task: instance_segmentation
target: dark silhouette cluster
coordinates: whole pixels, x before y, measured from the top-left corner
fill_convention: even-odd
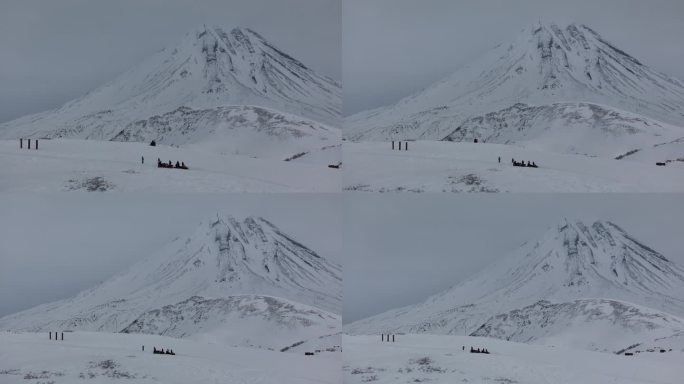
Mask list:
[[[489,351],[485,348],[479,349],[481,348],[473,348],[471,345],[470,352],[471,353],[480,353],[489,354]]]
[[[175,355],[175,353],[170,349],[166,349],[165,351],[162,347],[162,349],[158,349],[155,347],[153,347],[153,354],[162,354],[171,355]]]
[[[186,169],[184,170],[190,169],[183,163],[185,162],[180,162],[176,161],[175,166],[170,159],[168,162],[162,162],[158,157],[158,168],[167,168]]]
[[[527,167],[538,168],[538,166],[533,162],[527,161],[527,163],[524,162],[526,161],[522,161],[518,162],[514,160],[516,159],[512,159],[512,165],[514,166],[523,167]]]

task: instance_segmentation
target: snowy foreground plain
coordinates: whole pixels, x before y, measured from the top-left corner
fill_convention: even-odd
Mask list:
[[[397,335],[395,343],[380,342],[380,335],[343,336],[344,353],[343,372],[344,383],[415,383],[419,382],[440,383],[500,383],[504,384],[523,383],[529,384],[544,383],[562,384],[567,383],[680,383],[684,374],[681,352],[666,354],[652,353],[628,356],[548,346],[530,345],[479,337],[435,335]],[[470,346],[487,349],[491,354],[474,354],[469,352]]]
[[[674,161],[663,167],[656,166],[656,161],[662,161],[655,152],[651,158],[641,158],[637,161],[627,160],[617,160],[579,155],[565,155],[523,148],[511,145],[483,143],[414,141],[408,143],[408,151],[391,150],[391,142],[344,142],[343,147],[344,158],[343,191],[374,192],[680,192],[684,191],[684,163]],[[510,159],[535,162],[540,168],[513,167]],[[502,164],[497,163],[500,155]]]
[[[39,333],[22,333],[0,332],[0,383],[6,384],[19,383],[109,383],[113,382],[138,383],[257,383],[264,384],[275,383],[284,384],[341,383],[340,352],[322,352],[313,356],[306,356],[302,353],[288,353],[248,348],[238,348],[153,335],[82,332],[64,333],[64,341],[49,340],[47,332]],[[177,355],[156,355],[152,353],[153,346],[172,349]],[[145,344],[145,351],[140,350]]]
[[[0,192],[50,192],[79,190],[84,191],[110,191],[125,192],[134,191],[159,192],[340,192],[340,170],[328,168],[326,163],[336,163],[341,156],[339,147],[329,148],[289,161],[278,158],[255,158],[244,155],[221,154],[199,145],[179,148],[166,146],[151,147],[144,143],[56,139],[39,141],[39,150],[35,150],[19,149],[18,140],[0,140]],[[156,168],[157,157],[164,161],[184,161],[190,170]],[[145,165],[141,164],[141,156],[145,156]]]

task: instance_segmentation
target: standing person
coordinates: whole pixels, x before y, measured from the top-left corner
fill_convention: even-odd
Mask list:
[[[141,156],[141,163],[144,164],[144,156]]]
[[[499,165],[501,162],[501,158],[499,155],[498,160]]]

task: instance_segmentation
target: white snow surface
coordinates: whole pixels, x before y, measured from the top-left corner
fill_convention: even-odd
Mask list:
[[[343,142],[344,158],[342,188],[346,191],[371,192],[635,192],[684,192],[684,180],[681,176],[684,166],[684,141],[680,140],[662,145],[651,147],[624,157],[620,160],[557,153],[509,145],[486,143],[458,142],[408,141],[408,151],[404,151],[404,141],[400,152],[396,141],[393,151],[390,142]],[[512,167],[511,160],[536,162],[539,168]],[[665,166],[657,166],[655,162],[667,162]]]
[[[564,341],[574,347],[602,351],[617,351],[632,344],[672,335],[682,330],[684,310],[684,269],[635,239],[613,223],[600,221],[589,224],[564,219],[556,226],[552,227],[537,241],[527,242],[510,255],[451,288],[430,297],[421,303],[393,310],[345,325],[344,330],[351,334],[374,334],[386,332],[483,335],[526,342],[547,343]],[[583,336],[572,336],[575,331]]]
[[[681,363],[682,351],[673,351],[666,353],[643,353],[633,356],[618,355],[561,347],[530,345],[488,338],[447,335],[397,334],[394,343],[381,342],[381,336],[377,335],[344,336],[343,379],[345,383],[399,383],[418,382],[441,383],[524,383],[532,384],[553,383],[557,384],[574,383],[680,383],[684,368]],[[475,348],[486,348],[491,354],[478,354],[469,352],[471,346]]]
[[[24,141],[24,149],[19,149],[19,140],[0,140],[0,160],[4,165],[0,170],[0,192],[110,191],[119,192],[335,192],[341,191],[339,170],[328,168],[326,164],[337,164],[341,158],[341,146],[330,141],[322,142],[294,160],[288,161],[283,160],[299,154],[301,149],[286,143],[281,148],[274,139],[269,146],[266,140],[260,143],[244,141],[242,148],[250,148],[265,158],[257,158],[244,154],[228,152],[220,153],[231,146],[231,141],[213,141],[176,148],[164,145],[150,146],[146,143],[117,142],[90,140],[55,139],[51,140],[39,140],[39,150],[27,149],[28,142]],[[165,162],[183,161],[190,169],[186,170],[158,168],[156,163],[158,158]],[[277,157],[285,148],[292,150]],[[145,163],[140,163],[144,155]]]
[[[296,342],[338,333],[341,325],[341,268],[285,234],[265,219],[249,217],[243,220],[218,214],[201,224],[193,234],[178,238],[160,251],[145,258],[127,270],[72,298],[38,306],[0,319],[0,328],[23,331],[44,331],[58,329],[93,331],[150,333],[212,340],[230,345],[240,345],[279,350]],[[340,344],[329,338],[330,347]]]
[[[64,341],[48,340],[48,331],[39,333],[0,332],[0,382],[8,384],[19,383],[73,383],[78,382],[101,383],[123,382],[130,383],[223,383],[246,384],[254,383],[267,384],[326,384],[341,383],[340,354],[335,352],[322,352],[312,356],[248,348],[230,347],[217,342],[187,340],[154,335],[83,332],[64,332]],[[175,356],[152,354],[153,347],[174,350]]]

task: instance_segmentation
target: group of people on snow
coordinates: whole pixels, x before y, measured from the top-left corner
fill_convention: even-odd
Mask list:
[[[485,348],[479,349],[481,348],[473,348],[471,345],[470,352],[471,353],[480,353],[489,354],[488,350]]]
[[[158,163],[157,163],[159,168],[169,168],[186,169],[187,171],[188,167],[182,162],[176,161],[175,166],[170,159],[168,162],[162,162],[158,157]]]
[[[165,351],[162,347],[162,349],[158,349],[155,347],[153,347],[153,354],[160,354],[175,355],[175,353],[170,349],[166,349]]]
[[[536,162],[531,162],[528,160],[526,164],[525,161],[519,161],[521,162],[514,161],[516,160],[512,158],[512,165],[514,166],[523,167],[527,167],[538,168],[538,166],[534,163]]]

